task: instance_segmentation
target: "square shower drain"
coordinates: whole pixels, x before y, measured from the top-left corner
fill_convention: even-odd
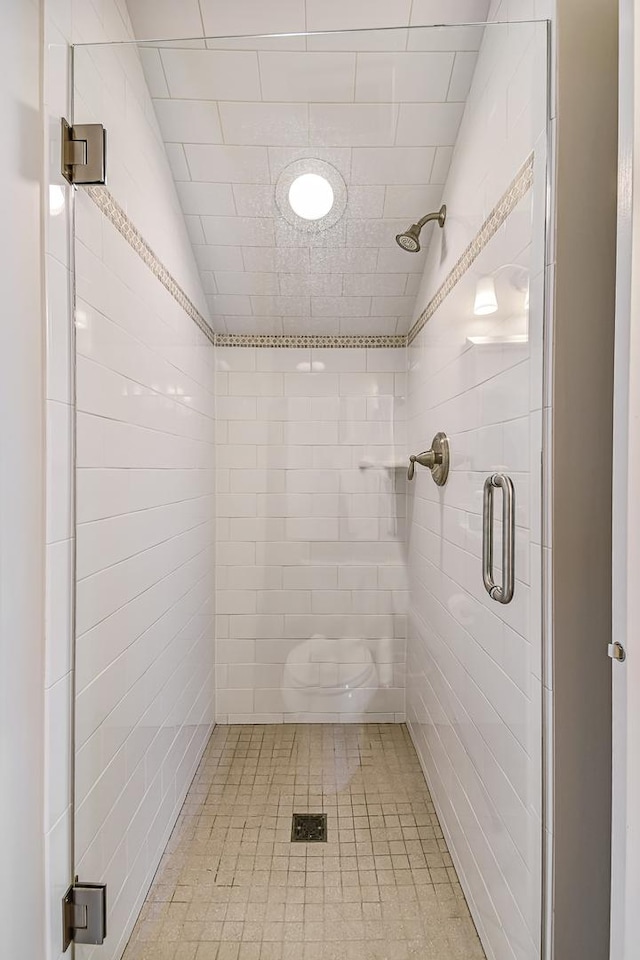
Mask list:
[[[293,814],[291,840],[293,842],[327,842],[327,813],[319,814]]]

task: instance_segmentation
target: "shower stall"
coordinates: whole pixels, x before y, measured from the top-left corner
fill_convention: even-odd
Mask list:
[[[81,960],[202,960],[449,959],[537,960],[545,955],[548,823],[543,750],[549,683],[543,638],[548,606],[543,587],[548,342],[545,318],[548,86],[548,22],[486,22],[487,2],[477,2],[477,23],[331,31],[321,18],[254,14],[237,30],[230,11],[155,41],[146,4],[130,3],[136,39],[73,47],[73,125],[102,124],[107,132],[106,177],[74,192],[75,326],[75,580],[73,873],[83,882],[107,883],[107,938],[74,946]]]

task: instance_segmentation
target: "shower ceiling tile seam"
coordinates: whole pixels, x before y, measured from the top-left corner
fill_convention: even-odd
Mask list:
[[[280,105],[287,103],[366,105],[409,102],[446,103],[453,75],[457,53],[470,51],[332,51],[289,52],[285,51],[168,48],[160,51],[160,59],[166,81],[169,97],[157,98],[179,101],[188,100],[245,104]],[[294,83],[296,95],[287,97],[280,95],[285,91],[291,91],[291,72],[301,61],[323,67],[318,79],[320,85],[314,97],[309,97],[315,90]],[[379,91],[380,64],[385,60],[393,60],[392,90],[398,99],[393,100]],[[183,67],[188,62],[218,67],[221,57],[228,64],[216,81],[215,76],[202,70],[190,77]],[[425,66],[438,76],[430,78],[435,84],[435,95],[422,96],[422,83],[430,79],[425,73]],[[233,95],[223,95],[238,73],[242,74],[244,86],[239,89],[232,88]],[[322,84],[331,75],[331,85],[322,92]],[[208,96],[211,85],[219,92],[214,96]],[[336,78],[342,82],[337,87]],[[201,93],[205,88],[207,95]]]
[[[448,112],[453,113],[455,108],[465,104],[467,99],[460,97],[446,99],[438,98],[433,99],[423,98],[413,101],[402,101],[382,100],[362,102],[325,101],[316,103],[297,101],[244,101],[217,100],[213,98],[175,97],[153,96],[152,101],[156,109],[175,104],[186,107],[203,107],[224,107],[223,113],[219,114],[218,125],[206,140],[190,140],[165,134],[165,143],[206,143],[211,145],[284,147],[299,148],[303,149],[312,146],[324,148],[351,147],[383,147],[404,146],[395,139],[390,143],[382,143],[378,142],[349,144],[333,142],[324,137],[321,142],[302,144],[298,142],[287,144],[278,139],[272,143],[257,142],[239,139],[245,133],[230,135],[235,118],[231,115],[239,108],[248,107],[264,107],[271,111],[284,106],[290,111],[295,107],[304,107],[314,109],[318,113],[331,108],[345,109],[345,112],[355,115],[357,111],[344,108],[377,108],[383,113],[390,112],[394,121],[402,113],[410,109],[424,107],[434,107],[451,108]],[[160,122],[165,131],[170,125],[164,117]],[[223,114],[227,115],[227,120],[223,119]]]

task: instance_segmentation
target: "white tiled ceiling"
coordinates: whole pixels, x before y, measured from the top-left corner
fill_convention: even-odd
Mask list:
[[[146,75],[208,299],[213,327],[218,332],[280,334],[392,334],[407,331],[433,225],[425,227],[421,254],[407,254],[397,247],[394,236],[428,211],[438,209],[482,34],[482,28],[457,26],[439,29],[378,29],[433,23],[480,23],[487,17],[488,0],[317,0],[181,0],[128,0],[137,38],[192,39],[190,43],[157,44],[140,48]],[[345,216],[328,230],[310,236],[285,220],[275,204],[275,183],[288,164],[305,157],[325,160],[338,169],[348,187]],[[370,32],[304,37],[241,39],[242,34],[352,29],[374,27]],[[238,39],[205,40],[217,34]]]

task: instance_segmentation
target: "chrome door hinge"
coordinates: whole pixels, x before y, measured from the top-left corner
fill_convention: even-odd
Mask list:
[[[63,175],[69,183],[77,185],[102,185],[106,183],[106,132],[102,124],[77,124],[72,126],[62,117],[62,146],[61,169]]]
[[[620,643],[616,642],[608,645],[608,655],[610,658],[619,662],[624,662],[626,659],[626,652],[624,647]]]
[[[62,904],[63,912],[63,953],[67,950],[71,942],[86,944],[102,944],[106,936],[106,884],[79,883],[76,877],[76,882],[70,886],[63,898]]]

